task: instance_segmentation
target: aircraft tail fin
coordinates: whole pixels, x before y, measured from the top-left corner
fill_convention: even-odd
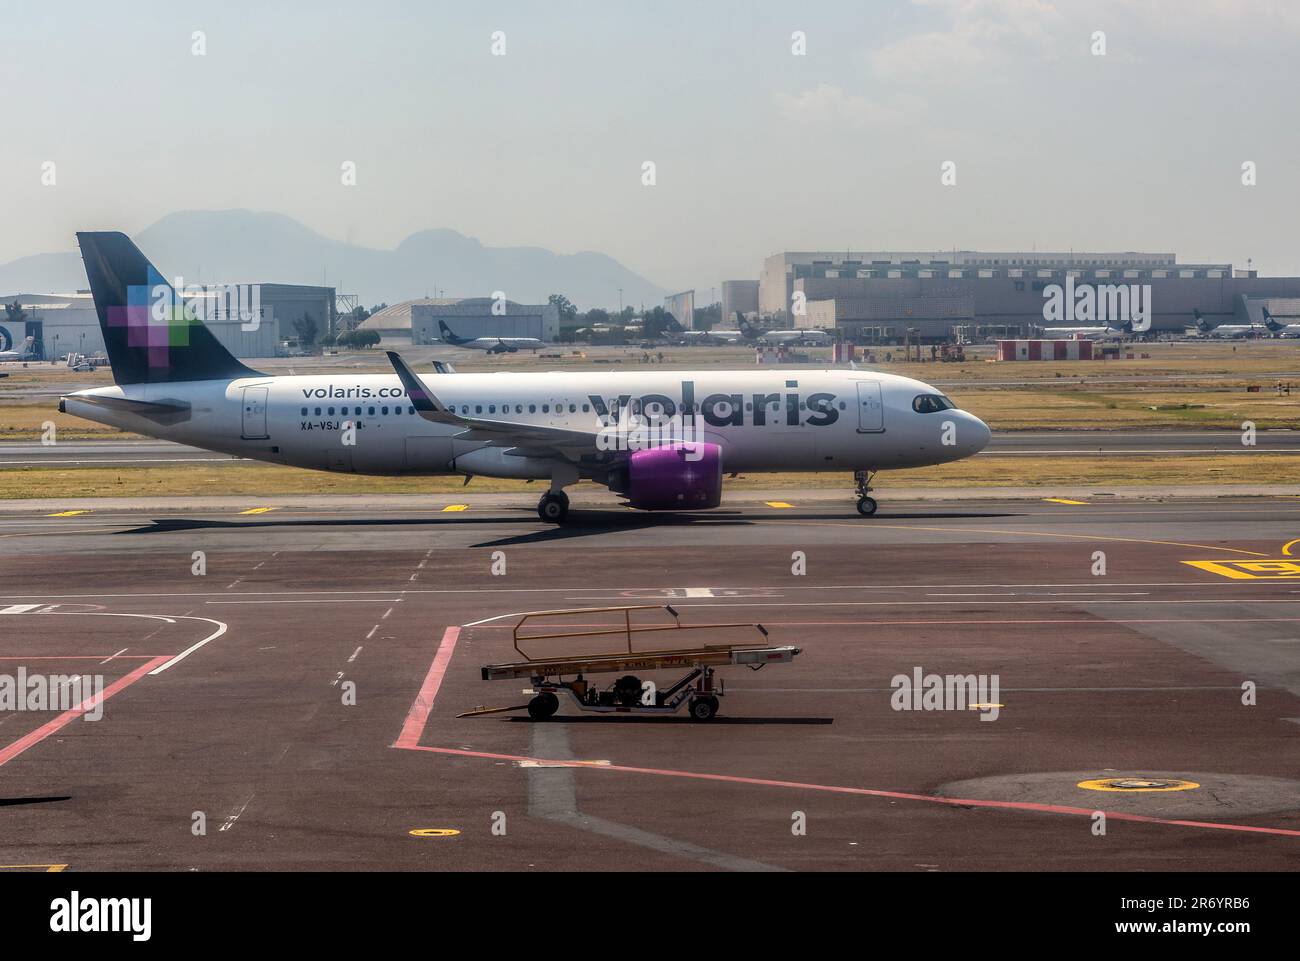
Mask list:
[[[465,342],[465,338],[460,337],[454,333],[444,320],[439,319],[438,324],[442,339],[445,343],[458,344]]]
[[[226,379],[261,375],[238,361],[213,334],[127,236],[119,232],[77,232],[77,236],[115,383],[120,384],[158,383]]]
[[[1264,319],[1265,325],[1270,331],[1275,333],[1284,329],[1284,325],[1280,324],[1272,315],[1267,306],[1262,306],[1261,308]]]

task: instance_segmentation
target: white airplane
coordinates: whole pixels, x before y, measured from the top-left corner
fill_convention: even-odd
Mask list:
[[[1237,339],[1267,335],[1272,328],[1267,323],[1271,316],[1266,314],[1266,325],[1244,324],[1220,324],[1216,326],[1211,324],[1204,317],[1198,309],[1194,309],[1195,329],[1202,336],[1225,339]]]
[[[60,400],[60,410],[96,422],[183,444],[289,466],[362,474],[477,475],[550,481],[537,507],[540,519],[559,524],[569,513],[564,488],[587,478],[625,496],[627,506],[648,510],[699,510],[720,504],[724,472],[853,471],[861,515],[875,513],[870,483],[875,471],[935,465],[971,456],[987,446],[991,431],[978,417],[958,409],[939,390],[911,378],[855,370],[785,370],[440,374],[422,380],[395,352],[388,353],[395,374],[263,375],[229,354],[124,233],[77,234],[116,385],[71,393]]]
[[[31,360],[32,355],[33,339],[29,337],[23,344],[20,350],[9,349],[13,346],[7,333],[4,329],[0,327],[0,362]]]
[[[818,329],[762,330],[753,326],[742,316],[738,316],[738,326],[745,339],[771,346],[787,344],[826,345],[832,343],[832,338],[826,331]]]
[[[1267,307],[1261,306],[1266,328],[1273,335],[1277,337],[1291,338],[1300,337],[1300,324],[1284,324],[1276,320],[1271,314]]]
[[[673,343],[684,346],[697,345],[720,345],[737,343],[741,336],[738,331],[716,330],[687,330],[668,334]]]
[[[1102,340],[1116,339],[1121,340],[1135,335],[1132,326],[1132,321],[1125,321],[1114,325],[1065,327],[1045,326],[1041,328],[1045,336],[1058,337],[1063,336],[1073,339]]]
[[[521,349],[535,351],[545,348],[546,344],[537,338],[503,337],[486,336],[475,338],[460,337],[453,332],[444,321],[439,320],[442,342],[466,349],[484,350],[489,353],[514,353]]]

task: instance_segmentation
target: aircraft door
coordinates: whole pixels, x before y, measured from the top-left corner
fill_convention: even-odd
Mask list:
[[[876,433],[884,431],[884,409],[880,382],[868,381],[858,381],[857,386],[859,423],[857,429],[859,433]]]
[[[268,439],[267,424],[267,405],[268,387],[248,387],[243,389],[242,439]]]

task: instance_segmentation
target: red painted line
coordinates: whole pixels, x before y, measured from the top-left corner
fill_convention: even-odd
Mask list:
[[[613,764],[597,765],[590,762],[566,760],[552,760],[460,749],[401,744],[396,746],[446,755],[518,762],[529,761],[548,765],[712,781],[866,796],[934,803],[956,807],[973,807],[1014,810],[1091,817],[1100,809],[1038,803],[951,798],[929,795],[873,789],[665,769],[647,768]],[[1127,813],[1104,811],[1108,819],[1173,826],[1286,836],[1300,838],[1300,830],[1223,823],[1168,819]]]
[[[415,748],[423,731],[460,635],[461,627],[453,626],[447,628],[419,692],[408,713],[398,738],[392,747]]]
[[[49,736],[58,731],[93,707],[96,699],[92,696],[70,709],[0,750],[0,767]],[[158,656],[133,670],[106,687],[100,696],[101,703],[140,679],[151,669],[167,660],[167,656]]]

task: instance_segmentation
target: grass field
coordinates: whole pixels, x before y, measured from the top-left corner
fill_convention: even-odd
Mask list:
[[[0,471],[0,499],[118,496],[197,495],[350,494],[401,493],[510,492],[540,496],[543,484],[475,477],[467,488],[460,477],[376,477],[336,474],[240,462],[227,465],[194,464],[147,467],[55,469],[27,468]],[[1234,454],[1190,457],[1134,456],[1004,456],[977,458],[931,468],[881,473],[876,480],[881,491],[973,486],[1051,488],[1075,486],[1267,485],[1293,483],[1300,460],[1285,454]],[[848,497],[854,487],[849,473],[795,474],[747,474],[725,482],[726,491],[842,488]]]

